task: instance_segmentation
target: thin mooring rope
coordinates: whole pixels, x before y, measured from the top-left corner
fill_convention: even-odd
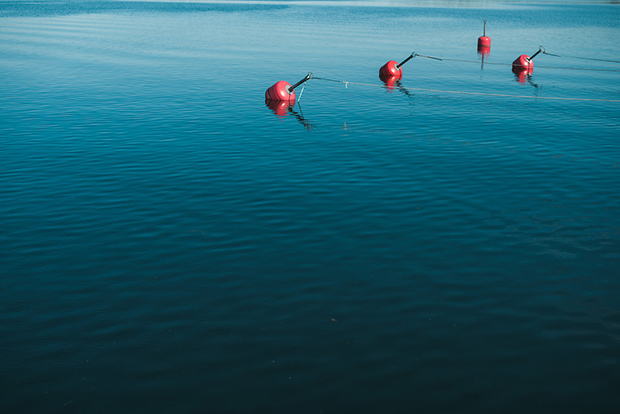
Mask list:
[[[455,94],[500,97],[521,98],[533,99],[550,100],[577,101],[608,102],[620,102],[620,99],[616,100],[612,99],[580,98],[547,97],[543,97],[527,95],[519,95],[503,94],[479,92],[470,92],[421,88],[408,87],[404,89],[415,91],[452,94]],[[368,86],[386,88],[386,85],[373,84],[357,82],[318,77],[312,75],[310,79],[313,79],[344,84],[348,89],[348,85],[353,85]]]

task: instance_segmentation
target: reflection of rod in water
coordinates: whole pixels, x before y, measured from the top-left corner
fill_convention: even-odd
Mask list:
[[[513,72],[515,76],[516,81],[523,84],[527,83],[537,89],[542,89],[542,87],[532,81],[532,70],[529,68],[525,69],[521,68],[513,68]]]
[[[403,86],[402,85],[400,80],[396,79],[393,84],[386,84],[387,88],[389,89],[393,89],[393,87],[396,87],[400,92],[404,94],[408,97],[412,99],[414,98],[414,94],[409,91],[408,89]]]
[[[308,130],[312,129],[314,127],[312,123],[305,119],[301,110],[301,106],[299,106],[299,113],[294,110],[294,104],[290,102],[286,101],[282,101],[266,100],[265,104],[269,108],[277,115],[281,117],[291,114],[295,116],[298,121]]]
[[[490,46],[483,46],[479,45],[477,51],[478,49],[478,54],[480,55],[481,59],[481,70],[485,69],[484,68],[484,64],[485,58],[489,56],[490,50]]]
[[[288,108],[288,112],[294,115],[296,118],[308,131],[315,127],[315,126],[304,117],[303,112],[300,105],[298,104],[299,109],[299,113],[294,110],[292,105]]]
[[[401,80],[394,76],[387,79],[383,79],[385,86],[388,91],[392,91],[395,87],[396,88],[401,92],[413,99],[414,95],[406,88],[402,86],[401,81]]]
[[[399,91],[406,95],[408,97],[412,99],[414,99],[414,94],[412,93],[406,88],[401,85],[399,81],[397,85]]]

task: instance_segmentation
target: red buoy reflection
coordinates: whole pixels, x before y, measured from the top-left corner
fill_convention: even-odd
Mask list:
[[[533,68],[524,68],[516,66],[513,66],[512,71],[515,75],[517,79],[520,83],[525,83],[529,78],[533,71]]]
[[[304,116],[300,106],[297,112],[294,108],[295,104],[294,100],[293,102],[267,99],[265,100],[265,104],[268,108],[272,110],[274,114],[280,117],[284,117],[290,115],[294,116],[307,130],[311,130],[315,126],[304,117]]]
[[[399,86],[402,76],[391,76],[387,77],[380,77],[383,82],[388,90],[394,90],[394,86]]]
[[[479,43],[477,50],[479,55],[480,55],[484,58],[488,57],[490,53],[490,46],[481,46]]]
[[[286,116],[292,109],[294,105],[294,100],[293,102],[278,100],[274,100],[266,99],[265,103],[267,107],[269,107],[276,115],[281,116]]]

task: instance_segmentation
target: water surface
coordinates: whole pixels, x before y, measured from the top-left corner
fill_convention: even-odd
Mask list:
[[[617,390],[620,383],[620,218],[617,190],[620,186],[620,64],[620,10],[617,5],[493,4],[406,7],[303,4],[229,4],[106,2],[0,2],[0,262],[1,412],[297,412],[301,413],[384,412],[619,412]],[[280,79],[293,83],[309,73],[328,80],[311,79],[296,105],[271,108],[264,103],[264,90]],[[451,60],[416,57],[403,66],[404,78],[390,89],[378,79],[378,68],[389,60],[403,61],[412,52]],[[549,54],[537,55],[531,76],[516,76],[509,65],[519,54],[534,54],[541,44]],[[493,47],[483,62],[475,47],[485,19]]]

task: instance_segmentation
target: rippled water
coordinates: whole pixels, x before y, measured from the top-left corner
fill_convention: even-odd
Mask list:
[[[617,5],[450,4],[469,7],[387,7],[307,4],[226,4],[111,2],[1,2],[0,7],[0,299],[0,412],[216,412],[368,413],[387,412],[620,412],[620,213],[620,63],[620,12]],[[270,109],[264,102],[264,90],[280,79],[294,83],[310,71],[317,77],[305,85],[299,104]],[[378,68],[389,60],[403,61],[412,51],[446,61],[417,57],[403,66],[404,79],[391,90],[378,79]],[[541,44],[549,54],[537,55],[532,76],[518,78],[509,65],[519,54],[533,55]],[[493,48],[483,62],[475,49],[485,19]]]

